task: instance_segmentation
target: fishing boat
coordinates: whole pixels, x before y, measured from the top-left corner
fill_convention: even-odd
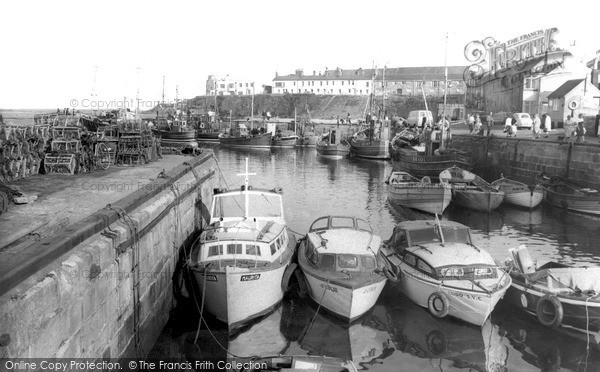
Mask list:
[[[340,141],[336,134],[336,130],[331,130],[328,134],[324,135],[316,144],[317,151],[317,155],[321,156],[325,158],[337,159],[341,159],[349,154],[350,150],[350,147],[347,141],[345,140]]]
[[[385,285],[387,278],[381,273],[376,261],[376,255],[379,250],[381,239],[373,233],[371,228],[365,221],[351,217],[339,216],[325,216],[314,221],[310,227],[308,233],[300,242],[298,252],[298,263],[302,271],[310,297],[317,303],[332,313],[351,322],[361,316],[373,307]]]
[[[506,300],[510,303],[536,317],[540,323],[546,326],[556,328],[561,327],[568,330],[597,335],[600,330],[600,266],[586,267],[575,267],[551,261],[536,267],[525,245],[508,250],[513,258],[508,262],[509,272],[512,279],[512,284],[506,295]]]
[[[542,187],[538,185],[530,185],[514,180],[506,178],[501,174],[501,178],[491,183],[492,186],[505,193],[504,201],[515,206],[527,208],[531,209],[537,207],[542,202],[544,195],[544,191]]]
[[[394,287],[418,305],[427,308],[433,316],[440,318],[451,316],[478,326],[482,326],[498,302],[504,295],[511,283],[511,279],[494,261],[489,253],[473,245],[469,228],[461,224],[450,221],[441,221],[431,220],[403,221],[396,226],[390,239],[384,242],[379,252],[379,258],[385,265],[384,271]]]
[[[272,136],[271,145],[272,147],[279,148],[294,148],[298,142],[299,138],[297,135],[293,134],[283,134],[279,133],[274,136]]]
[[[595,215],[600,215],[600,192],[596,189],[582,186],[558,176],[549,176],[545,174],[539,174],[538,179],[545,192],[544,200],[557,207],[576,212]]]
[[[237,127],[230,130],[230,133],[221,133],[219,136],[219,142],[221,146],[232,148],[271,148],[271,140],[272,136],[271,133],[263,133],[253,134],[248,129],[245,123],[238,123]]]
[[[381,131],[376,130],[374,121],[373,120],[370,127],[358,132],[349,140],[351,154],[358,157],[372,159],[377,159],[381,160],[390,159],[389,144],[389,119],[380,124],[382,126]]]
[[[421,179],[416,178],[405,172],[393,171],[385,182],[388,186],[388,195],[390,200],[402,206],[416,209],[433,214],[442,214],[443,212],[450,203],[452,197],[451,188],[447,183],[432,183],[429,177],[424,177]]]
[[[296,243],[292,235],[288,234],[288,229],[285,221],[280,188],[270,190],[254,189],[248,183],[248,162],[246,158],[246,172],[240,175],[246,177],[245,183],[240,189],[228,191],[216,189],[212,200],[209,225],[200,235],[198,245],[194,247],[188,265],[193,272],[202,297],[197,302],[203,305],[201,311],[205,310],[212,314],[219,320],[227,324],[230,332],[244,325],[247,321],[266,314],[282,300],[286,284],[284,278],[289,278],[296,266],[292,264]]]
[[[503,200],[505,194],[475,174],[458,167],[451,167],[441,172],[439,175],[440,182],[449,184],[452,188],[453,200],[459,205],[463,207],[481,211],[489,212],[499,206]]]
[[[446,169],[456,166],[468,170],[472,170],[472,162],[467,153],[448,147],[443,144],[447,139],[442,137],[444,134],[439,130],[433,130],[428,135],[423,137],[412,130],[406,129],[396,134],[391,143],[390,155],[394,169],[406,172],[418,178],[429,177],[434,180],[437,180],[440,173]],[[424,139],[423,144],[420,143],[422,138]]]

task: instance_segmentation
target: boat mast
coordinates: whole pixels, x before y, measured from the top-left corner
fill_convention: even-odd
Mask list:
[[[445,74],[444,95],[443,114],[445,118],[446,115],[446,111],[447,95],[448,75],[447,60],[448,40],[448,33],[446,33],[445,57],[444,74]]]
[[[255,129],[253,127],[254,120],[253,118],[254,106],[254,83],[252,83],[253,85],[252,89],[251,106],[251,130]]]
[[[249,195],[248,191],[249,183],[248,176],[252,175],[256,175],[256,173],[249,173],[248,170],[248,159],[246,156],[245,161],[245,173],[237,174],[239,176],[245,176],[245,181],[243,189],[245,197],[245,206],[244,217],[246,220],[249,216],[248,217],[249,199]]]

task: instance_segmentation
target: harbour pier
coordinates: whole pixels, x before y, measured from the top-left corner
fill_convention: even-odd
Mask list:
[[[104,172],[55,178],[43,175],[34,176],[18,185],[27,193],[40,193],[37,201],[31,205],[15,207],[2,215],[0,247],[0,350],[5,358],[63,357],[78,358],[115,358],[138,357],[147,355],[167,321],[173,302],[173,275],[181,249],[191,244],[195,234],[201,229],[212,190],[220,186],[215,156],[210,150],[196,157],[170,156],[144,166],[119,168]]]

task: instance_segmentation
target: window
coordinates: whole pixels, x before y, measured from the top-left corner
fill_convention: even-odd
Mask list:
[[[439,85],[439,81],[434,81],[433,84],[434,87],[438,87]]]
[[[403,91],[402,89],[397,89],[397,94],[400,94],[401,95]]]
[[[320,262],[320,266],[324,268],[333,268],[335,265],[335,255],[331,254],[322,254],[321,257]]]
[[[271,243],[270,248],[271,254],[274,255],[277,251],[276,243],[274,242],[275,243]]]
[[[242,244],[228,244],[227,247],[227,253],[230,254],[242,254]]]
[[[260,246],[252,244],[247,244],[246,247],[246,254],[249,255],[255,255],[260,256],[261,254],[260,250]]]
[[[342,87],[344,85],[344,81],[342,79],[341,83]]]
[[[323,84],[323,81],[320,81],[320,86],[324,85]]]
[[[409,253],[406,253],[404,257],[404,261],[408,264],[412,266],[415,266],[416,264],[416,257],[413,255]]]
[[[558,107],[559,99],[552,99],[552,110],[554,111],[558,111]]]
[[[539,86],[540,80],[536,78],[526,78],[525,81],[525,89],[530,89],[534,90],[539,89]]]
[[[432,274],[432,270],[429,265],[428,265],[424,262],[422,260],[418,260],[418,264],[417,265],[418,269],[419,269],[429,274]]]
[[[376,266],[374,257],[370,256],[361,256],[361,264],[364,269],[374,269]]]
[[[369,82],[366,82],[366,87],[369,87]],[[367,93],[368,93],[368,92],[367,91]]]
[[[283,86],[281,82],[276,82],[275,85],[275,87],[282,87]]]
[[[309,246],[308,259],[309,261],[315,265],[317,265],[319,257],[319,255],[317,251],[311,246],[310,248]]]
[[[223,254],[223,245],[214,245],[209,247],[208,257],[212,256],[221,255]]]
[[[358,266],[358,257],[354,255],[346,254],[339,254],[338,257],[338,266],[341,268],[357,268]]]

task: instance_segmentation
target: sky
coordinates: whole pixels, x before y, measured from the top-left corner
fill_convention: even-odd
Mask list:
[[[558,27],[561,45],[585,62],[593,58],[600,45],[597,38],[600,1],[579,0],[538,2],[505,0],[501,1],[387,1],[375,0],[317,1],[313,0],[293,1],[234,0],[218,1],[5,1],[0,4],[0,48],[0,109],[77,107],[81,109],[124,102],[133,107],[138,96],[143,110],[162,100],[163,82],[166,102],[203,95],[208,74],[270,83],[277,73],[287,75],[300,68],[307,74],[337,67],[346,69],[380,67],[443,66],[446,59],[448,65],[469,65],[463,54],[466,43],[490,37],[502,42],[541,29]]]

